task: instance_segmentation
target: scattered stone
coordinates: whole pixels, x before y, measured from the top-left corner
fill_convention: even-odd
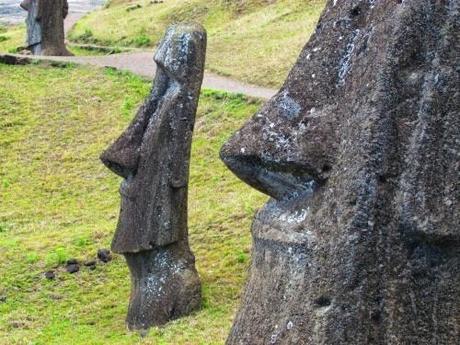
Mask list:
[[[1,63],[9,65],[26,65],[31,63],[33,61],[29,58],[25,57],[16,56],[9,54],[0,54],[0,63]]]
[[[64,297],[62,295],[56,294],[50,294],[49,297],[50,299],[55,300],[60,300]]]
[[[80,269],[80,266],[77,264],[71,264],[66,266],[66,271],[71,274],[77,273]]]
[[[143,338],[147,337],[149,333],[149,329],[140,329],[138,332],[141,338]]]
[[[9,322],[9,326],[13,328],[19,329],[23,329],[27,328],[28,322],[24,320],[13,320]]]
[[[126,8],[126,11],[129,12],[142,8],[142,5],[138,4],[134,5],[133,5]]]
[[[45,271],[45,275],[44,273],[46,279],[50,280],[54,280],[56,276],[55,277],[55,272],[53,271],[47,271],[46,273]]]
[[[67,265],[78,265],[79,263],[77,259],[73,258],[68,260],[67,261]]]
[[[84,266],[88,266],[86,267],[92,266],[96,266],[96,260],[89,260],[91,261],[86,261],[84,264]]]
[[[110,251],[111,250],[105,249],[99,249],[97,253],[97,256],[99,260],[105,263],[107,263],[112,260],[112,255]]]
[[[0,303],[2,303],[6,302],[7,298],[7,296],[5,295],[0,295]]]
[[[91,261],[87,261],[83,264],[87,267],[91,270],[91,271],[96,269],[96,264],[97,264],[96,260],[89,260]]]

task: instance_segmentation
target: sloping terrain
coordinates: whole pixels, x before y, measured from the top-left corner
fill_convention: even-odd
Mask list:
[[[75,42],[114,46],[129,46],[149,48],[154,47],[161,38],[167,26],[172,23],[182,21],[196,21],[202,23],[208,31],[208,43],[207,66],[208,70],[240,80],[264,86],[276,87],[280,86],[297,57],[301,49],[313,31],[324,5],[325,0],[169,0],[151,1],[113,0],[103,9],[92,13],[81,20],[70,34],[70,39]]]
[[[141,341],[138,335],[127,332],[124,324],[130,288],[129,275],[123,257],[115,255],[113,261],[106,264],[98,262],[94,272],[83,266],[79,272],[71,275],[64,270],[64,263],[73,257],[82,262],[95,259],[97,250],[109,247],[119,212],[119,179],[99,162],[99,154],[128,124],[138,106],[149,90],[150,83],[130,74],[67,65],[59,68],[52,68],[40,65],[8,66],[0,64],[0,267],[0,345],[29,344],[185,344],[222,344],[227,336],[247,270],[250,246],[250,224],[255,210],[266,198],[243,184],[227,170],[217,156],[222,142],[261,106],[258,101],[211,91],[203,91],[198,112],[192,152],[189,210],[190,241],[197,260],[197,267],[203,283],[203,305],[200,311],[188,317],[172,322],[163,328],[155,328]],[[46,280],[43,273],[48,270],[55,270],[56,280]]]

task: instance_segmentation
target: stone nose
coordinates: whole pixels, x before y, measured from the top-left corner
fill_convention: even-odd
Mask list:
[[[338,138],[339,127],[336,122],[335,111],[329,107],[318,109],[306,106],[289,95],[289,88],[284,88],[273,98],[264,105],[260,111],[228,140],[222,148],[220,154],[221,158],[231,171],[246,183],[278,200],[313,190],[326,183],[333,169]]]
[[[222,160],[231,171],[239,178],[249,185],[265,194],[266,194],[277,200],[281,200],[312,191],[321,183],[320,179],[315,176],[313,169],[303,162],[291,159],[292,156],[280,154],[279,152],[269,152],[264,146],[264,136],[260,134],[262,129],[254,131],[254,122],[250,121],[232,137],[225,143],[220,152],[220,156]],[[292,147],[292,151],[296,149]]]
[[[138,156],[135,147],[124,147],[121,149],[112,149],[113,145],[103,152],[100,158],[103,163],[111,170],[118,175],[126,179],[130,176],[134,176],[137,170]]]
[[[104,151],[100,157],[101,161],[111,170],[118,175],[126,179],[136,174],[138,168],[141,146],[143,137],[148,120],[148,116],[144,108],[141,106],[135,119],[125,132],[110,146]]]
[[[249,185],[265,194],[277,200],[282,200],[296,197],[314,191],[320,183],[315,178],[310,175],[304,167],[297,166],[294,164],[285,164],[278,162],[262,160],[259,156],[239,154],[232,154],[224,149],[221,152],[221,159],[234,174]]]
[[[334,131],[336,127],[330,122],[332,112],[327,111],[316,116],[300,111],[295,117],[287,117],[283,107],[281,110],[278,104],[280,97],[283,101],[285,92],[280,92],[275,98],[270,101],[249,121],[228,140],[221,149],[220,157],[230,170],[242,180],[254,188],[278,200],[289,198],[311,192],[326,182],[329,177],[333,160],[335,135]]]

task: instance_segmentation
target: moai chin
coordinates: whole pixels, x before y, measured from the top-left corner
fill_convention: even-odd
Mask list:
[[[187,212],[187,202],[190,156],[192,136],[200,90],[203,77],[206,46],[206,32],[200,25],[171,25],[159,46],[154,59],[158,67],[151,93],[126,131],[101,156],[102,162],[114,172],[124,178],[120,188],[121,208],[118,225],[112,243],[113,251],[124,255],[131,273],[132,287],[127,322],[129,329],[147,329],[154,325],[161,325],[172,319],[185,315],[199,308],[201,301],[201,285],[194,263],[194,257],[188,245]]]
[[[460,86],[460,1],[402,0],[329,0],[316,29],[278,94],[223,146],[221,156],[230,169],[245,182],[271,196],[271,200],[258,212],[252,226],[253,245],[251,270],[241,304],[227,344],[367,345],[428,344],[458,345],[460,337]]]

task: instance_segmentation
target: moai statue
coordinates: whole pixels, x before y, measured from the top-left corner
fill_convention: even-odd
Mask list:
[[[127,320],[129,329],[143,330],[155,325],[160,325],[196,310],[201,305],[201,283],[194,264],[195,260],[188,243],[187,215],[187,202],[190,158],[192,135],[204,68],[206,44],[206,32],[201,26],[181,24],[170,27],[159,46],[154,59],[157,66],[152,92],[126,131],[101,156],[103,163],[114,172],[124,178],[120,188],[121,198],[121,210],[118,224],[112,244],[113,251],[125,255],[132,279],[132,290]]]
[[[28,12],[26,21],[27,29],[27,41],[26,39],[27,48],[31,51],[33,55],[62,56],[72,55],[65,46],[64,20],[68,13],[68,4],[67,0],[23,0],[19,6]]]
[[[460,1],[403,0],[359,0],[341,1],[329,0],[316,29],[278,94],[272,99],[223,146],[221,156],[230,169],[245,182],[270,196],[270,201],[257,213],[252,228],[253,244],[251,269],[241,305],[227,344],[301,344],[350,345],[431,344],[458,345],[460,340],[460,81]]]

